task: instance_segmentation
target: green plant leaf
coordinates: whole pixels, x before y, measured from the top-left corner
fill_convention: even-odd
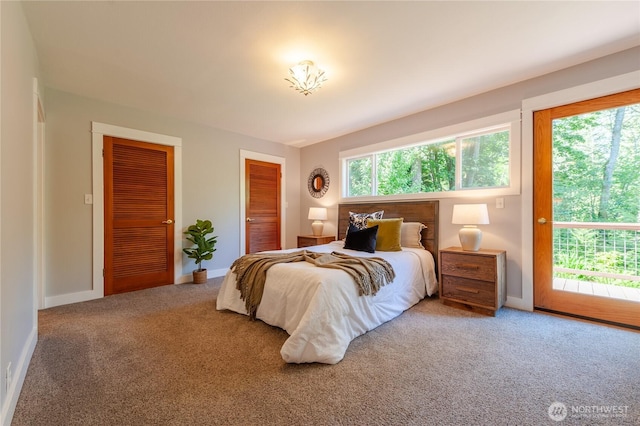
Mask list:
[[[190,225],[184,232],[186,236],[185,239],[194,245],[194,247],[188,248],[183,248],[183,252],[190,258],[195,260],[196,265],[200,265],[203,260],[211,260],[215,251],[216,251],[215,246],[217,242],[217,236],[207,238],[207,235],[213,233],[214,229],[210,220],[203,220],[197,219],[195,224]]]

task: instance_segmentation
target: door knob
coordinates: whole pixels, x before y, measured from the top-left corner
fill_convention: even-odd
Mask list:
[[[539,217],[538,222],[540,224],[546,224],[547,222],[546,218],[542,218],[544,217],[540,218]]]
[[[255,219],[249,217],[245,219],[247,220],[245,221],[249,222],[253,222]]]
[[[164,224],[171,224],[174,222],[170,219],[166,220],[161,222]]]

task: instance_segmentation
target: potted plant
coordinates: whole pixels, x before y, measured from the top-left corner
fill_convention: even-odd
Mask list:
[[[193,283],[198,284],[206,283],[207,278],[207,270],[202,268],[201,261],[212,259],[216,244],[217,236],[206,237],[215,231],[210,220],[202,220],[198,219],[195,224],[188,227],[184,234],[188,236],[185,238],[196,246],[189,248],[183,248],[183,252],[190,258],[194,259],[198,269],[193,271]]]

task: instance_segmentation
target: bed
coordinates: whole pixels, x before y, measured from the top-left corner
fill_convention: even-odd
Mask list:
[[[317,267],[307,262],[298,262],[274,265],[268,270],[261,302],[257,308],[256,317],[268,324],[284,329],[290,335],[279,352],[286,363],[317,363],[336,364],[342,360],[351,341],[361,335],[398,316],[425,297],[433,295],[437,291],[436,266],[438,241],[438,201],[415,201],[417,202],[340,204],[338,208],[338,240],[328,244],[303,248],[309,252],[324,253],[337,252],[360,257],[381,257],[391,264],[395,273],[393,281],[381,287],[375,295],[359,295],[359,290],[353,279],[343,270]],[[384,219],[403,218],[405,223],[422,223],[427,227],[419,232],[418,237],[423,248],[403,246],[401,251],[378,251],[374,253],[345,249],[343,240],[349,226],[350,212],[369,213],[384,210]],[[228,310],[247,315],[247,309],[236,286],[236,274],[230,270],[223,280],[216,304],[217,310]],[[280,251],[286,254],[303,250],[297,248]]]

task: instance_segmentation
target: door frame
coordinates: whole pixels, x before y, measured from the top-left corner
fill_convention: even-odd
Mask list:
[[[533,234],[534,223],[533,206],[533,111],[548,109],[559,106],[635,89],[640,88],[640,70],[562,90],[523,100],[522,105],[522,162],[521,166],[522,178],[522,193],[521,214],[523,227],[521,231],[522,243],[522,299],[516,303],[515,298],[509,298],[510,306],[516,308],[533,311],[534,303],[534,292],[533,271],[534,267]]]
[[[279,164],[281,167],[281,193],[280,197],[281,207],[280,227],[281,231],[280,240],[282,249],[287,248],[286,241],[286,232],[285,228],[286,220],[286,205],[287,207],[285,185],[286,179],[285,158],[271,155],[244,150],[240,149],[240,154],[240,211],[239,218],[240,240],[238,257],[244,255],[246,250],[246,231],[245,227],[246,215],[246,200],[245,196],[246,192],[245,161],[246,159]]]
[[[35,283],[34,293],[37,297],[35,299],[35,311],[46,308],[45,261],[45,248],[44,235],[45,231],[44,227],[45,219],[44,210],[45,198],[44,194],[45,182],[44,174],[45,134],[45,113],[40,94],[40,87],[38,78],[33,77],[33,123],[34,167],[34,245],[35,249],[34,258],[34,273]],[[37,316],[34,320],[37,325]]]
[[[92,157],[93,225],[93,285],[87,300],[104,297],[104,279],[103,275],[104,263],[104,175],[102,149],[103,151],[103,135],[174,147],[174,283],[178,284],[190,281],[190,275],[182,275],[182,152],[182,139],[177,137],[159,134],[96,122],[92,122]]]

